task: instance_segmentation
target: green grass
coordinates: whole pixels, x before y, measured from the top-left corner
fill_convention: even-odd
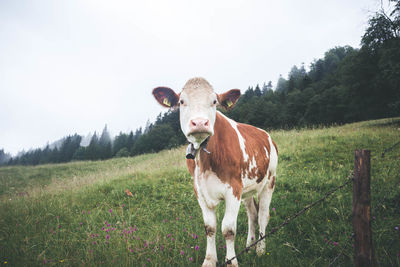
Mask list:
[[[74,266],[78,265],[153,266],[199,266],[203,261],[206,243],[201,212],[194,194],[191,177],[186,169],[183,148],[135,157],[93,162],[79,162],[31,167],[0,167],[0,263],[13,266],[58,265]],[[400,145],[386,153],[385,158],[381,158],[381,152],[400,140],[400,119],[386,119],[350,124],[336,127],[270,132],[279,147],[278,177],[271,205],[271,218],[267,231],[279,224],[292,214],[323,195],[329,190],[344,182],[354,164],[354,149],[371,149],[372,195],[373,236],[376,257],[380,266],[400,266],[400,230],[395,230],[396,226],[400,227],[400,188],[397,182],[400,178]],[[267,239],[266,254],[258,258],[253,251],[238,258],[241,266],[326,266],[346,247],[342,256],[336,261],[334,266],[352,266],[352,243],[348,236],[352,231],[351,216],[352,186],[348,185],[328,199],[295,220]],[[236,247],[237,252],[245,247],[247,232],[247,217],[243,205],[239,214]],[[225,255],[223,238],[219,230],[217,236],[217,250],[220,263]],[[217,216],[220,229],[224,206],[221,202]],[[126,196],[125,188],[133,192],[133,197]],[[385,197],[384,203],[377,204]]]

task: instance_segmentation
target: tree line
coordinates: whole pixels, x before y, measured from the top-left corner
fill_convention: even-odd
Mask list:
[[[382,8],[369,20],[368,26],[361,40],[361,48],[357,49],[347,46],[334,48],[327,51],[321,59],[314,60],[307,71],[304,65],[292,67],[287,78],[280,76],[274,89],[271,81],[262,85],[250,86],[241,97],[233,110],[223,112],[236,121],[247,123],[266,129],[273,129],[336,124],[387,117],[400,116],[400,0],[391,0],[393,7],[389,14]],[[155,122],[147,124],[143,131],[141,127],[134,132],[120,133],[112,140],[105,126],[100,136],[93,135],[88,146],[81,146],[82,137],[77,134],[63,138],[61,145],[52,148],[48,146],[42,149],[36,149],[11,158],[10,155],[0,149],[0,165],[28,164],[33,165],[47,163],[67,162],[73,160],[95,160],[139,155],[144,153],[155,152],[184,144],[186,140],[180,129],[179,114],[176,110],[171,110],[163,114],[160,113]]]

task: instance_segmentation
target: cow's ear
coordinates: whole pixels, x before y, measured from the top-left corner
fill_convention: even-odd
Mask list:
[[[221,94],[217,94],[217,97],[219,102],[221,106],[228,110],[234,107],[241,94],[240,90],[238,89],[233,89]]]
[[[153,89],[152,93],[157,101],[163,106],[165,107],[172,108],[176,106],[177,106],[179,100],[179,96],[171,89],[167,87],[158,87]]]

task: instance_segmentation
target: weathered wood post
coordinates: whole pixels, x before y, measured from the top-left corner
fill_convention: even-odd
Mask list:
[[[353,227],[355,236],[354,245],[354,266],[358,267],[373,266],[377,266],[374,257],[374,253],[372,240],[371,219],[370,209],[371,205],[370,192],[370,150],[355,150],[354,172],[353,193],[353,203],[352,207],[353,223]]]

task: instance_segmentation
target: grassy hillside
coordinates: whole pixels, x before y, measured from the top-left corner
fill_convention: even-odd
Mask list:
[[[58,265],[74,266],[78,265],[155,266],[199,266],[203,261],[206,243],[201,212],[193,192],[191,177],[186,169],[183,148],[153,154],[94,162],[79,162],[31,167],[0,167],[0,262],[13,266]],[[329,190],[344,182],[353,166],[354,150],[359,148],[370,149],[372,156],[372,208],[375,254],[381,266],[400,266],[400,212],[399,208],[400,198],[400,145],[386,153],[385,159],[380,157],[382,152],[400,140],[400,119],[387,119],[350,124],[338,127],[270,132],[279,147],[278,177],[271,206],[272,210],[269,230],[293,213],[322,196]],[[289,224],[267,239],[267,249],[265,255],[259,258],[252,252],[239,258],[239,263],[244,266],[327,266],[346,247],[334,266],[352,266],[352,243],[348,237],[352,230],[351,221],[351,202],[352,186],[349,185],[324,202]],[[236,251],[244,248],[247,235],[247,217],[242,206],[239,215]],[[218,260],[222,263],[225,252],[222,235],[218,230],[217,243]],[[218,207],[218,221],[220,226],[224,209],[223,204]],[[127,196],[125,189],[130,190],[134,196]]]

